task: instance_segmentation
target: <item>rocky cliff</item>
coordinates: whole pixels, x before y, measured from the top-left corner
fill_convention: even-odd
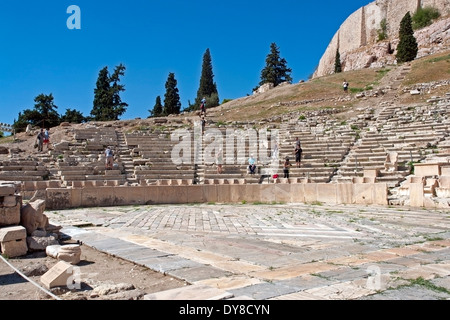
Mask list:
[[[335,34],[321,59],[313,77],[318,77],[334,73],[336,50],[339,49],[343,71],[357,70],[362,68],[375,67],[396,63],[395,53],[398,42],[398,34],[401,20],[408,11],[412,14],[419,8],[430,6],[438,9],[441,14],[441,18],[428,27],[414,32],[419,46],[418,58],[450,48],[450,0],[377,0],[361,8],[348,17]],[[378,41],[378,35],[382,20],[386,21],[387,27],[386,31],[387,39],[382,41]]]

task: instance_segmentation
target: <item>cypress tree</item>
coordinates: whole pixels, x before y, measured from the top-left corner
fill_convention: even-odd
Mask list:
[[[157,96],[155,103],[155,104],[152,110],[149,110],[150,114],[151,114],[150,117],[158,117],[162,115],[163,113],[163,107],[161,101],[161,97],[159,96]]]
[[[126,112],[126,108],[128,107],[128,104],[122,101],[119,93],[125,91],[125,85],[119,84],[121,75],[123,77],[126,67],[121,64],[115,67],[114,73],[110,76],[110,82],[112,83],[111,87],[112,105],[112,111],[109,116],[111,120],[118,120],[121,115]]]
[[[336,50],[335,63],[335,67],[334,71],[335,73],[339,73],[342,72],[342,68],[340,58],[340,54],[339,49]]]
[[[93,107],[90,113],[93,119],[99,121],[104,121],[108,120],[109,106],[113,105],[112,104],[112,99],[109,93],[111,89],[110,87],[109,74],[108,67],[105,67],[99,71],[99,73],[96,84],[96,88],[94,90],[94,96]]]
[[[169,75],[165,85],[166,91],[165,95],[164,96],[164,104],[163,115],[178,114],[180,113],[181,106],[179,94],[179,91],[177,87],[177,81],[175,77],[174,73],[169,73]]]
[[[126,110],[128,104],[121,101],[120,92],[125,91],[124,85],[120,84],[120,76],[124,76],[125,67],[121,64],[115,68],[114,73],[110,75],[107,66],[100,70],[94,91],[94,96],[93,107],[90,114],[91,114],[93,120],[100,121],[104,121],[119,120],[119,118]]]
[[[399,39],[399,43],[397,49],[397,55],[396,53],[397,62],[400,63],[406,62],[414,60],[417,55],[418,51],[418,46],[416,38],[414,36],[414,32],[412,26],[412,19],[410,13],[411,12],[407,12],[400,22]]]
[[[200,81],[196,99],[195,98],[194,106],[189,106],[195,110],[197,110],[200,108],[201,100],[205,97],[207,107],[214,107],[219,105],[219,97],[216,83],[214,82],[214,78],[211,55],[208,47],[203,56],[202,68]]]
[[[287,67],[287,61],[283,58],[280,57],[280,53],[279,49],[276,44],[277,43],[272,43],[270,47],[270,52],[266,58],[266,65],[261,72],[260,80],[261,79],[259,84],[260,86],[266,83],[272,83],[276,86],[285,81],[290,82],[292,81],[290,74],[293,71]]]

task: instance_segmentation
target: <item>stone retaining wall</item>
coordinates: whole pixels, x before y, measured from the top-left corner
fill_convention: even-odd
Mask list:
[[[316,183],[308,183],[306,184],[261,184],[233,185],[227,184],[205,185],[178,185],[118,186],[89,187],[68,189],[64,188],[48,188],[46,194],[46,208],[56,210],[83,207],[164,204],[209,203],[258,203],[313,203],[317,202],[331,204],[353,204],[388,205],[388,189],[386,183],[350,183],[338,184]]]

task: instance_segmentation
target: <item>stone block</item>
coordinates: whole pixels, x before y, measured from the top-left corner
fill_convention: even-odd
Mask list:
[[[100,202],[98,198],[98,189],[100,188],[84,188],[83,187],[81,196],[82,198],[82,206],[85,207],[95,207],[100,206]]]
[[[186,186],[159,186],[159,193],[157,203],[164,204],[173,204],[188,203]]]
[[[358,184],[353,184],[353,200],[355,204],[372,204],[373,202],[373,186],[372,184],[360,183],[356,183]]]
[[[45,200],[38,200],[29,203],[22,207],[20,214],[20,224],[26,228],[28,235],[31,235],[34,231],[43,226],[45,226],[46,221],[43,213],[45,209]]]
[[[13,184],[0,184],[0,196],[5,196],[14,195],[16,191],[16,186]]]
[[[414,174],[417,176],[423,176],[421,177],[430,176],[437,176],[441,175],[440,164],[436,163],[416,163],[414,166]]]
[[[70,208],[71,199],[72,193],[73,190],[77,190],[79,189],[55,189],[51,188],[46,190],[45,204],[47,208],[57,210],[67,209]]]
[[[424,203],[424,184],[422,183],[410,183],[410,206],[415,207],[423,207]]]
[[[439,198],[450,198],[450,188],[446,187],[447,188],[439,187],[435,189],[436,195]]]
[[[377,169],[364,169],[364,177],[373,178],[374,178],[379,176],[379,171],[381,170]]]
[[[32,236],[28,236],[26,239],[26,243],[30,251],[45,251],[47,246],[60,244],[56,237],[56,235],[48,235],[44,236],[38,235],[34,235]]]
[[[12,226],[10,227],[0,228],[0,242],[5,242],[17,240],[26,239],[27,233],[26,234],[26,229],[22,226]]]
[[[291,193],[291,197],[290,202],[295,203],[301,203],[305,202],[304,191],[304,184],[295,184],[290,187]]]
[[[352,179],[352,183],[357,184],[364,183],[364,177],[353,177]]]
[[[6,226],[17,225],[20,223],[21,219],[21,210],[19,205],[14,206],[16,207],[0,207],[0,226]]]
[[[230,191],[232,187],[230,185],[226,184],[220,184],[220,182],[218,186],[217,184],[217,199],[216,201],[220,203],[227,203],[231,201],[230,192]]]
[[[371,204],[380,205],[388,205],[388,187],[386,183],[373,183],[371,185],[373,189],[373,203]]]
[[[317,201],[317,184],[304,184],[304,192],[305,202],[308,203],[314,202]]]
[[[286,202],[288,203],[293,201],[293,195],[292,191],[294,187],[296,184],[292,185],[290,184],[272,184],[269,186],[273,189],[273,193],[275,196],[275,200],[273,201],[280,202]]]
[[[321,183],[317,184],[317,201],[326,203],[331,204],[336,204],[337,202],[337,189],[336,184],[332,184]]]
[[[442,166],[441,167],[441,175],[444,176],[450,176],[450,166],[446,166],[444,165]]]
[[[444,188],[450,188],[450,176],[440,176],[438,182],[439,180],[439,187]]]
[[[51,289],[55,287],[63,287],[68,286],[74,284],[71,280],[73,275],[73,270],[74,270],[73,266],[69,263],[64,261],[59,261],[58,263],[41,276],[40,281],[47,289]]]
[[[9,196],[4,196],[3,201],[3,206],[6,207],[14,207],[16,206],[18,201],[17,202],[17,197],[13,195]]]
[[[244,200],[250,203],[251,202],[256,202],[261,201],[260,186],[261,185],[251,184],[247,184],[245,187],[245,195]]]
[[[353,188],[352,184],[346,183],[338,183],[337,185],[336,198],[336,203],[339,204],[349,204],[353,203],[353,191],[352,193]]]
[[[202,186],[202,190],[204,201],[204,202],[208,203],[209,202],[216,202],[217,200],[217,186],[213,183],[209,184],[206,184]],[[208,180],[212,180],[214,179],[210,179]]]
[[[27,254],[28,250],[27,244],[25,239],[19,239],[17,240],[9,241],[0,243],[1,249],[2,254],[7,256],[8,257],[12,258],[22,256]]]

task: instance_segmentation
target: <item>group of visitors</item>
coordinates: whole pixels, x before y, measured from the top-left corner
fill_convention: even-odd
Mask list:
[[[45,144],[47,146],[47,150],[49,149],[50,141],[49,133],[48,129],[45,129],[41,128],[36,138],[35,147],[37,147],[38,151],[38,152],[42,152],[44,148]]]
[[[302,151],[301,142],[297,136],[294,146],[294,153],[295,157],[296,167],[299,168],[301,164],[301,158],[303,150]],[[223,174],[223,150],[221,147],[216,155],[216,165],[218,174]],[[248,161],[248,174],[252,175],[256,174],[257,162],[253,154],[251,154],[247,161]],[[286,157],[283,164],[283,168],[284,178],[289,178],[290,167],[292,166],[289,157]],[[278,160],[278,146],[279,145],[275,144],[274,149],[272,153],[272,160]],[[279,174],[275,174],[272,178],[277,178]]]

